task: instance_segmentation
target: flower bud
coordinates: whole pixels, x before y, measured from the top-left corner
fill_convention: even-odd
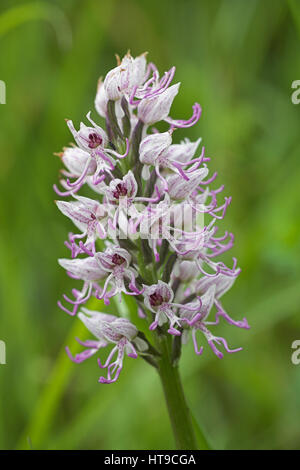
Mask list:
[[[108,99],[111,100],[116,101],[121,98],[123,94],[130,94],[134,87],[141,85],[144,79],[146,70],[146,60],[144,54],[134,59],[130,54],[126,54],[122,60],[121,64],[110,71],[106,76],[104,82],[104,88]]]

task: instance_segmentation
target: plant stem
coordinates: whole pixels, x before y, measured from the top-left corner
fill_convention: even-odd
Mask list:
[[[175,439],[176,449],[183,450],[208,449],[209,447],[203,435],[197,442],[191,414],[186,402],[182,385],[179,373],[178,366],[174,366],[171,361],[170,338],[162,336],[158,339],[162,356],[158,364],[159,365],[158,370],[161,380],[170,419]]]

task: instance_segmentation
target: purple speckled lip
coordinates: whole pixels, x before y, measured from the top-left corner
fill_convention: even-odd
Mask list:
[[[201,117],[201,107],[197,102],[193,105],[191,118],[175,119],[169,115],[172,104],[179,91],[180,83],[172,84],[175,73],[175,66],[161,76],[156,66],[146,61],[146,53],[134,58],[128,52],[98,85],[95,106],[98,113],[105,121],[105,130],[93,120],[90,111],[86,116],[86,122],[76,126],[68,118],[67,125],[75,140],[75,145],[64,149],[59,155],[65,167],[60,178],[61,189],[54,185],[55,192],[62,197],[70,196],[71,200],[55,201],[59,210],[71,220],[76,228],[75,233],[70,233],[65,244],[72,257],[60,259],[59,263],[71,278],[82,283],[81,289],[72,289],[72,296],[62,295],[69,308],[59,301],[60,308],[72,316],[77,315],[94,338],[86,341],[77,340],[84,350],[73,356],[68,346],[65,350],[72,361],[79,363],[97,354],[102,354],[102,349],[113,345],[105,361],[98,357],[98,366],[106,371],[106,375],[99,378],[100,383],[112,383],[119,379],[125,356],[132,358],[142,357],[155,366],[159,354],[149,338],[166,336],[175,344],[185,344],[191,335],[196,355],[202,355],[205,346],[197,344],[201,336],[218,358],[223,358],[222,348],[229,353],[239,352],[242,348],[230,348],[225,338],[212,334],[211,328],[223,321],[232,326],[245,329],[250,328],[246,319],[234,320],[224,309],[220,299],[233,285],[240,272],[236,258],[228,267],[219,257],[233,247],[234,237],[231,232],[220,233],[216,223],[224,218],[232,198],[226,196],[219,204],[218,199],[225,186],[213,188],[218,173],[209,174],[208,161],[203,145],[198,151],[201,139],[191,143],[187,138],[179,143],[173,143],[176,128],[188,128],[195,125]],[[131,312],[130,320],[117,314],[117,303],[124,301],[124,296],[131,296],[136,300],[137,313]],[[92,297],[105,305],[116,299],[114,315],[84,308],[85,303]],[[135,318],[152,332],[148,338],[135,326]],[[155,126],[160,120],[170,127],[161,133]],[[85,195],[77,194],[86,189]]]

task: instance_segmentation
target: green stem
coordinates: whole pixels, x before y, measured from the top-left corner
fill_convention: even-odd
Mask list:
[[[142,276],[149,285],[153,284],[154,280],[152,278],[152,273],[147,268],[145,264],[145,258],[143,254],[142,241],[141,237],[140,239],[139,237],[138,243],[139,251],[138,249],[137,255],[137,259],[140,272]]]
[[[161,337],[159,341],[160,343],[160,349],[162,354],[158,369],[162,384],[169,415],[175,439],[176,449],[185,450],[189,449],[194,450],[198,448],[191,415],[185,399],[184,393],[179,374],[179,371],[177,366],[172,365],[171,360],[170,344],[167,337]]]
[[[168,411],[175,439],[176,449],[181,450],[207,450],[211,448],[194,418],[191,414],[186,402],[177,364],[180,354],[180,349],[172,358],[172,339],[171,335],[161,334],[162,330],[159,328],[151,334],[155,344],[160,353],[159,359],[155,356],[153,365],[157,364],[157,368],[162,384]],[[152,272],[150,272],[145,265],[146,256],[144,256],[143,251],[142,240],[139,238],[138,245],[137,258],[139,270],[146,283],[151,285],[157,281],[157,265],[153,257]],[[176,259],[171,255],[165,267],[166,273],[163,279],[166,283],[170,276],[170,272]],[[149,317],[154,316],[149,311]]]

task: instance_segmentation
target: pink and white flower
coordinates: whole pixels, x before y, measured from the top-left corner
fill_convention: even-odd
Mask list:
[[[95,354],[101,349],[111,344],[115,344],[103,366],[98,358],[99,367],[107,369],[107,378],[102,376],[98,379],[100,383],[112,383],[117,380],[123,367],[123,361],[125,355],[132,358],[137,358],[138,354],[134,342],[137,336],[138,331],[134,325],[127,319],[95,311],[91,311],[86,309],[82,309],[78,316],[90,332],[95,336],[96,340],[77,341],[87,349],[73,357],[68,347],[66,348],[68,355],[74,362],[78,363],[82,362]]]
[[[109,304],[109,298],[114,296],[123,292],[128,295],[136,295],[141,294],[142,291],[137,288],[135,284],[135,279],[137,274],[136,270],[130,267],[131,255],[124,249],[117,246],[108,247],[104,252],[99,252],[94,255],[99,265],[100,269],[107,273],[105,282],[101,294],[96,296],[99,299],[104,299],[105,303]],[[125,280],[128,280],[131,291],[128,290],[125,285]],[[109,292],[108,289],[109,286],[113,287]]]
[[[155,313],[155,317],[149,328],[151,330],[155,330],[159,326],[163,326],[167,321],[169,324],[168,333],[173,335],[180,336],[181,332],[174,326],[180,327],[180,320],[178,316],[173,312],[172,307],[177,305],[172,303],[174,295],[172,289],[165,283],[159,280],[158,283],[150,286],[145,286],[143,294],[144,296],[144,301],[146,308]]]
[[[76,196],[76,201],[56,201],[57,206],[62,213],[72,220],[75,225],[81,232],[80,234],[70,236],[70,241],[74,249],[76,250],[75,243],[76,240],[80,239],[80,246],[81,248],[86,249],[87,254],[92,255],[95,251],[95,243],[98,238],[102,239],[106,237],[106,232],[108,220],[108,210],[106,205],[102,204],[95,200],[81,196]],[[85,244],[81,241],[85,236],[86,238]],[[92,253],[87,247],[92,246]]]
[[[125,94],[129,96],[134,88],[139,87],[143,83],[146,76],[146,58],[144,53],[140,57],[133,58],[128,52],[123,58],[119,65],[110,71],[106,76],[104,82],[104,88],[107,98],[114,101],[118,100]]]
[[[183,305],[180,309],[180,316],[182,320],[182,324],[185,328],[182,337],[183,342],[186,343],[188,339],[188,334],[191,328],[191,331],[194,347],[196,354],[201,355],[203,351],[203,345],[199,349],[196,337],[197,330],[203,334],[211,348],[218,358],[223,359],[223,353],[218,349],[216,345],[223,345],[226,351],[230,353],[241,351],[243,348],[230,349],[226,340],[222,337],[216,336],[211,333],[207,326],[217,325],[219,322],[219,317],[221,316],[225,318],[227,322],[240,328],[249,329],[248,321],[245,318],[241,321],[233,321],[224,311],[219,308],[220,306],[216,299],[216,284],[212,284],[200,298],[199,296],[197,301]],[[215,321],[213,322],[207,320],[213,306],[215,304],[218,308]]]

